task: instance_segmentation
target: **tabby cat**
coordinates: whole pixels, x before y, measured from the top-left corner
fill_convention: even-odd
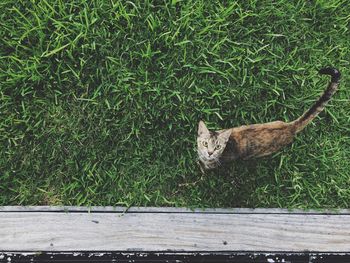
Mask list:
[[[326,74],[331,76],[331,80],[326,90],[317,102],[299,118],[289,123],[278,121],[260,124],[247,125],[216,131],[209,131],[203,121],[199,122],[197,142],[199,159],[202,171],[215,168],[223,163],[238,159],[246,160],[252,158],[265,156],[273,153],[292,142],[295,135],[299,132],[320,113],[337,89],[341,75],[338,69],[332,68],[323,68],[318,72],[321,74]]]

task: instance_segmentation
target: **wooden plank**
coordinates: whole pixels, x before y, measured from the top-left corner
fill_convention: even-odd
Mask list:
[[[125,208],[115,211],[104,212],[97,207],[95,212],[85,208],[76,208],[69,212],[65,208],[59,211],[48,208],[21,208],[22,212],[3,207],[0,213],[0,251],[154,251],[192,252],[219,251],[300,252],[310,251],[317,252],[348,252],[350,248],[350,214],[295,213],[288,213],[274,209],[272,213],[267,212],[261,213],[247,211],[243,213],[237,211],[215,213],[215,209],[211,213],[204,212],[190,212],[186,209],[164,209],[134,208],[127,210],[132,212],[123,213]]]

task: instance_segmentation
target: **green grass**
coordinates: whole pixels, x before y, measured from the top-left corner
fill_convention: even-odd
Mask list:
[[[54,0],[28,1],[0,0],[0,205],[114,205],[210,207],[274,207],[309,208],[350,207],[350,81],[348,68],[350,63],[350,6],[347,0],[289,1],[262,1],[172,0],[156,1],[78,0],[72,1]],[[322,93],[329,79],[318,75],[316,70],[327,65],[337,66],[344,73],[340,89],[321,115],[299,135],[291,146],[269,157],[250,161],[240,161],[233,164],[231,169],[211,172],[203,180],[193,184],[201,175],[196,162],[196,133],[198,121],[202,119],[213,129],[279,120],[290,121],[301,115]]]

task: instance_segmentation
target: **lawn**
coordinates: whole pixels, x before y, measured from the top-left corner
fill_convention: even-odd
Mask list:
[[[105,0],[32,0],[28,1],[0,0],[0,205],[104,205],[147,206],[226,207],[350,208],[350,81],[348,68],[350,63],[350,5],[347,0],[291,1],[287,0],[269,1],[166,0],[160,1],[139,0],[129,1]],[[196,138],[198,121],[202,119],[213,129],[279,120],[290,121],[298,117],[316,101],[330,80],[327,76],[318,76],[317,69],[329,65],[335,66],[342,71],[343,76],[340,88],[326,108],[296,139],[292,145],[271,156],[250,161],[237,161],[229,168],[210,172],[199,181],[201,173],[197,165]]]

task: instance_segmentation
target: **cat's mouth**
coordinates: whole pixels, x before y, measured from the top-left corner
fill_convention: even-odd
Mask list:
[[[198,153],[200,159],[207,162],[219,162],[217,157],[212,155],[208,156],[210,155],[206,154]]]

